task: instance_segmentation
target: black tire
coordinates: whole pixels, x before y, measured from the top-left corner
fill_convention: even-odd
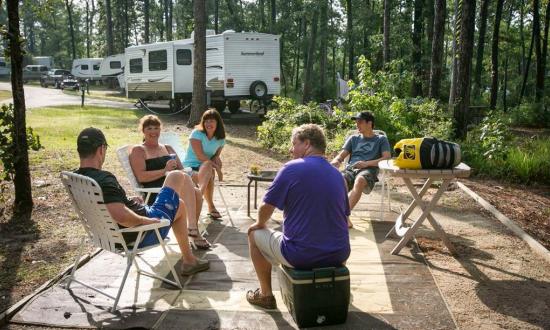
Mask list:
[[[42,80],[40,82],[41,87],[47,88],[47,84]]]
[[[211,106],[215,108],[220,114],[225,110],[225,107],[226,105],[224,100],[220,101],[213,101],[211,102]]]
[[[230,100],[232,101],[228,101],[228,105],[229,111],[233,114],[238,113],[240,109],[240,101],[238,100]]]
[[[255,81],[251,84],[249,89],[251,97],[255,99],[263,99],[267,97],[268,93],[267,85],[262,81],[256,80],[258,81]]]

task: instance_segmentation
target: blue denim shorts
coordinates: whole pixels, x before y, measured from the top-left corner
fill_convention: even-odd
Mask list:
[[[146,206],[147,217],[151,218],[168,219],[172,225],[175,218],[180,202],[178,194],[170,187],[163,187],[158,194],[152,206]],[[140,248],[160,243],[154,231],[148,231],[145,235],[139,246]],[[159,228],[159,233],[163,239],[167,236],[171,226],[167,227]]]

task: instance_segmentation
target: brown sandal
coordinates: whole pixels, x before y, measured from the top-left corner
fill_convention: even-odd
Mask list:
[[[249,303],[266,309],[276,309],[277,307],[275,298],[273,295],[267,296],[262,296],[259,288],[254,291],[250,290],[246,293],[246,298]]]
[[[212,245],[203,237],[199,238],[195,238],[193,241],[193,245],[198,249],[202,250],[206,250],[210,249]]]

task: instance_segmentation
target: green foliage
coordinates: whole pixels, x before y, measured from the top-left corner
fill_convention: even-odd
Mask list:
[[[492,111],[485,117],[481,123],[469,131],[466,139],[462,144],[464,161],[473,168],[478,175],[524,183],[531,183],[536,182],[550,184],[550,148],[550,139],[531,139],[524,141],[519,138],[514,139],[510,131],[511,119],[498,111]]]
[[[334,115],[329,115],[324,111],[320,109],[318,105],[312,102],[305,105],[299,104],[293,99],[281,97],[275,97],[275,101],[278,105],[278,109],[267,113],[266,120],[262,125],[258,127],[258,138],[262,146],[283,153],[287,153],[290,147],[292,129],[303,124],[310,123],[315,123],[325,128],[325,133],[329,141],[328,152],[340,149],[341,144],[337,146],[332,142],[332,138],[336,136],[338,141],[343,141],[342,131],[351,129],[353,121],[349,118],[349,114],[342,110],[336,109]]]
[[[540,103],[535,103],[531,104],[527,103],[511,109],[510,114],[509,114],[514,126],[542,127],[550,127],[550,109],[542,104]]]
[[[15,172],[15,164],[20,156],[16,153],[15,142],[14,144],[15,136],[14,116],[13,109],[13,104],[3,105],[0,112],[0,161],[2,165],[0,173],[0,181],[5,181],[3,180],[11,181]],[[27,135],[27,142],[28,148],[36,151],[41,148],[40,140],[39,136],[35,133],[31,127],[27,127],[26,131]]]
[[[528,140],[525,144],[518,146],[509,149],[507,156],[507,162],[510,173],[508,174],[515,178],[516,178],[525,183],[539,182],[543,183],[550,184],[550,141],[549,137],[544,139],[536,139]]]
[[[292,99],[279,97],[275,99],[280,108],[267,114],[267,119],[258,129],[259,142],[265,147],[285,153],[289,150],[291,133],[293,128],[306,123],[315,123],[324,127],[328,141],[327,153],[331,154],[341,148],[350,129],[355,128],[355,122],[350,118],[353,113],[364,111],[369,111],[375,114],[375,128],[385,130],[392,144],[404,138],[431,136],[446,140],[450,138],[452,119],[439,105],[435,100],[418,98],[414,99],[398,98],[398,92],[410,84],[410,74],[405,72],[398,72],[399,62],[393,62],[388,67],[390,71],[372,73],[369,62],[362,56],[358,62],[359,76],[359,82],[348,95],[349,104],[343,109],[335,109],[334,113],[330,115],[320,109],[318,104],[312,103],[305,105],[299,104]]]
[[[350,109],[354,112],[369,111],[375,114],[375,127],[385,131],[392,144],[404,138],[431,136],[441,139],[448,140],[452,131],[452,118],[435,100],[422,98],[405,98],[402,91],[410,89],[412,78],[411,73],[400,69],[403,65],[398,61],[394,61],[387,65],[386,71],[371,72],[370,62],[361,56],[358,63],[359,77],[359,85],[350,92]]]

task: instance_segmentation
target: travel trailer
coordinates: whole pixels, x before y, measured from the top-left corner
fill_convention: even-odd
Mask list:
[[[118,84],[118,75],[123,74],[125,61],[124,58],[124,54],[115,54],[117,55],[112,55],[104,58],[100,65],[99,73],[100,73],[102,81],[106,84],[113,87]]]
[[[10,75],[11,71],[11,66],[7,63],[3,57],[0,57],[0,77],[5,77]]]
[[[280,36],[262,33],[226,31],[217,35],[207,32],[206,43],[206,87],[210,97],[211,105],[221,111],[225,109],[226,103],[232,113],[239,111],[240,99],[268,99],[280,93]],[[125,76],[127,97],[145,100],[171,100],[176,107],[180,107],[190,102],[193,88],[193,36],[189,39],[134,46],[125,49]]]
[[[32,60],[33,64],[38,65],[43,65],[47,67],[49,69],[53,67],[53,57],[51,56],[35,56],[37,57],[32,57]]]
[[[72,64],[71,74],[77,78],[77,79],[82,80],[88,79],[92,81],[101,79],[100,70],[100,66],[103,59],[101,58],[84,58],[78,59],[73,60],[73,66]]]

